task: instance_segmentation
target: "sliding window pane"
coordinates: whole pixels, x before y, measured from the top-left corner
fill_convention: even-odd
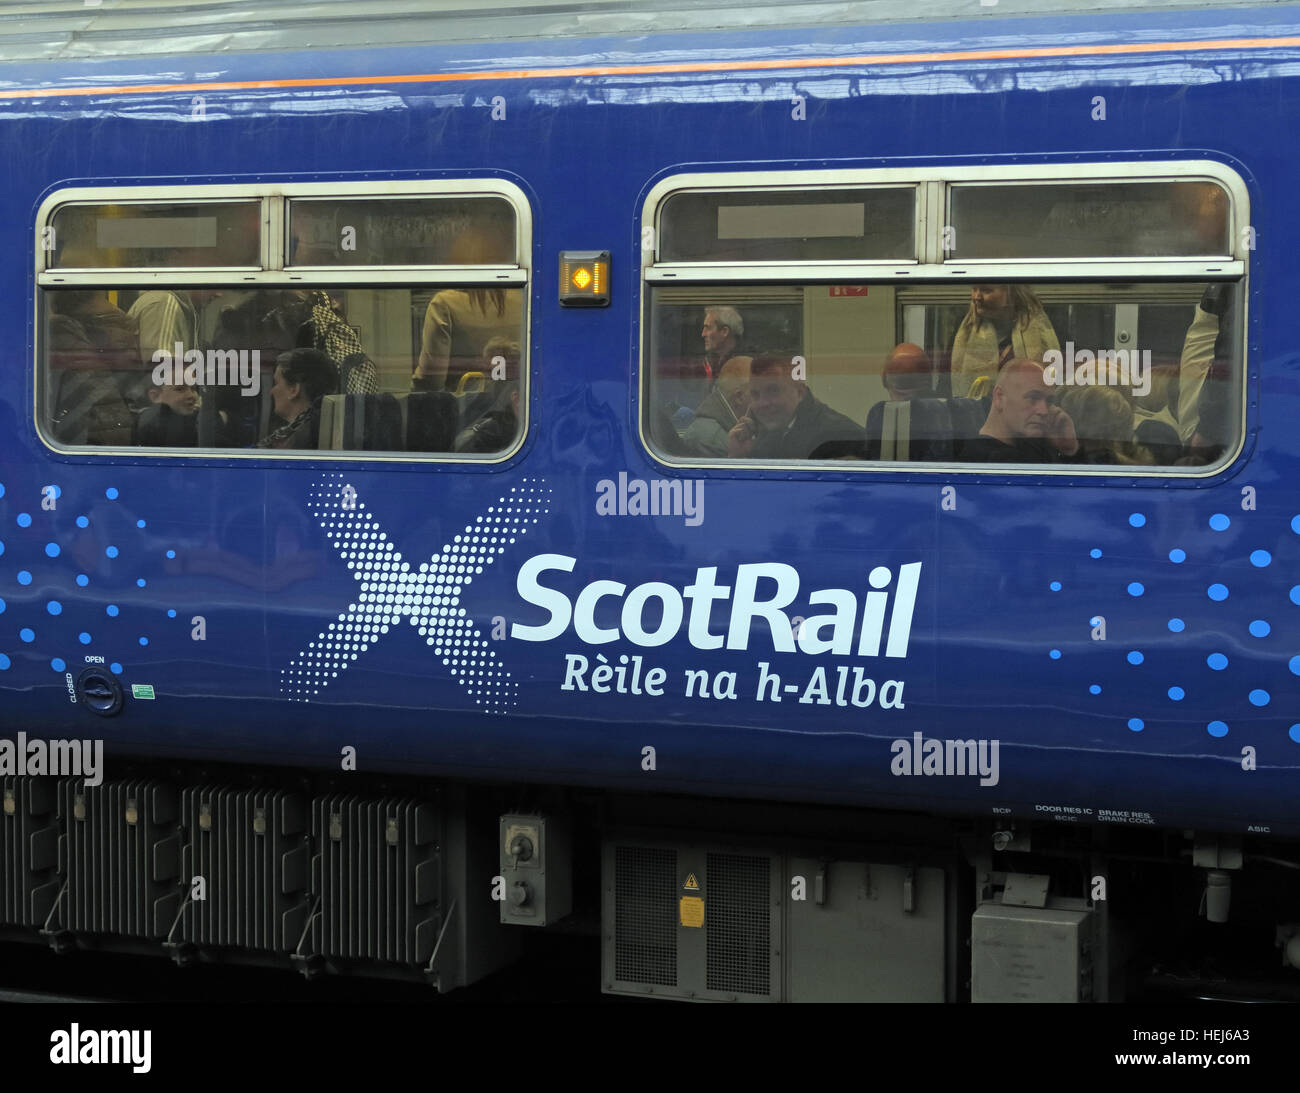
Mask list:
[[[206,268],[257,267],[260,263],[260,201],[220,203],[141,203],[70,205],[59,208],[43,235],[50,269],[101,268]]]
[[[700,193],[679,193],[665,201],[660,219],[662,236],[659,257],[661,261],[760,262],[809,261],[912,260],[915,256],[914,231],[915,187],[875,189]]]
[[[948,259],[1033,259],[1227,256],[1232,253],[1228,195],[1217,183],[1206,181],[1116,183],[957,185],[952,186]]]
[[[508,201],[498,197],[403,199],[297,199],[290,202],[288,265],[296,267],[481,265],[513,265],[516,261],[515,211]]]

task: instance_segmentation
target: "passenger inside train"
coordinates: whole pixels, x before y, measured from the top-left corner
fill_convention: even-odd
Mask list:
[[[846,284],[797,277],[808,263],[902,262],[918,250],[908,231],[915,196],[907,187],[794,191],[777,197],[723,192],[673,195],[664,206],[658,261],[707,263],[710,275],[670,281],[648,267],[640,400],[646,442],[668,460],[753,463],[838,459],[887,466],[905,464],[1084,466],[1128,471],[1209,465],[1237,448],[1242,427],[1241,281],[1193,279],[1171,264],[1169,276],[1096,276],[1105,255],[1147,255],[1193,268],[1203,255],[1230,254],[1227,198],[1216,182],[951,185],[952,254],[1008,268],[1056,262],[1054,279],[947,282],[845,273]],[[42,432],[51,444],[74,448],[418,453],[501,459],[518,445],[527,413],[529,272],[521,255],[520,210],[499,196],[435,196],[406,198],[280,197],[287,235],[277,265],[302,284],[239,289],[230,271],[262,269],[278,242],[261,239],[260,197],[216,202],[74,203],[55,211],[50,269],[71,269],[70,283],[45,283],[39,357]],[[283,355],[306,349],[330,364],[330,382],[286,375],[309,358]],[[778,283],[749,271],[761,263],[785,263],[797,276]],[[1033,413],[1012,409],[1029,396]],[[208,269],[217,288],[197,282]]]
[[[1236,288],[1219,283],[1199,286],[1086,284],[1049,286],[1046,306],[1030,286],[870,286],[865,298],[827,295],[824,285],[790,286],[787,302],[688,305],[675,299],[657,308],[655,330],[661,361],[648,377],[650,439],[667,455],[679,458],[769,460],[831,458],[889,462],[1024,464],[1143,468],[1204,465],[1222,456],[1235,437],[1233,381],[1238,375],[1230,314]],[[720,313],[743,318],[751,337],[792,333],[802,352],[788,353],[781,400],[768,353],[755,357],[747,382],[732,356],[695,408],[680,406],[696,323],[702,313],[706,338]],[[753,401],[756,393],[783,407],[797,389],[819,415],[837,419],[836,444],[819,453],[798,443],[792,417],[778,414],[790,440],[758,439]],[[1012,394],[1036,401],[1027,430],[1005,409]],[[1067,422],[1073,425],[1076,443],[1041,443]],[[696,358],[703,375],[710,372],[708,344]],[[987,339],[971,317],[989,314]],[[856,447],[841,422],[846,417],[854,422]],[[973,344],[991,350],[975,363]],[[729,421],[725,449],[716,439]]]

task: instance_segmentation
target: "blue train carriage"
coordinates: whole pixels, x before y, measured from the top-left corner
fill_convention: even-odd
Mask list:
[[[1031,2],[916,23],[887,5],[767,18],[726,3],[653,35],[631,4],[609,2],[598,39],[568,14],[413,19],[380,2],[315,25],[326,5],[268,4],[259,24],[221,23],[228,50],[205,54],[220,4],[179,14],[172,34],[138,42],[113,4],[31,22],[0,88],[12,278],[0,306],[12,356],[2,387],[0,924],[12,939],[367,975],[424,976],[444,991],[472,982],[560,933],[588,935],[593,990],[697,999],[1113,1000],[1202,985],[1212,961],[1243,996],[1280,997],[1297,987],[1296,788],[1300,522],[1287,218],[1300,11],[1281,7],[1056,15]]]

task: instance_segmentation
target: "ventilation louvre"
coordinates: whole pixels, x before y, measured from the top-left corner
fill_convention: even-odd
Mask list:
[[[673,850],[619,845],[615,852],[615,882],[614,977],[620,981],[667,986],[677,986],[677,909],[675,900],[677,856]]]
[[[442,899],[440,812],[436,806],[412,800],[393,798],[363,799],[349,794],[315,798],[312,807],[312,832],[316,853],[313,863],[313,889],[320,899],[309,936],[313,953],[338,959],[369,960],[405,965],[423,965],[430,960],[441,923]]]
[[[706,875],[710,898],[706,923],[707,987],[711,990],[761,995],[771,994],[771,949],[770,908],[771,862],[765,857],[712,853],[707,855]]]
[[[610,993],[647,994],[704,1000],[778,1001],[782,997],[781,903],[778,885],[780,855],[729,847],[614,839],[605,843],[603,857],[605,873],[603,970],[604,989]]]
[[[61,865],[67,884],[60,907],[58,925],[77,932],[156,938],[166,937],[180,906],[181,892],[179,885],[180,837],[175,789],[163,783],[147,780],[108,782],[94,788],[72,779],[60,781],[58,792],[63,831]]]
[[[8,776],[0,781],[0,924],[43,926],[57,895],[59,884],[55,873],[58,860],[57,784],[47,779]]]
[[[309,878],[310,854],[307,829],[308,809],[300,797],[267,789],[247,790],[215,785],[184,789],[180,806],[185,833],[183,878],[192,885],[194,878],[203,877],[205,898],[186,901],[176,939],[204,946],[223,946],[282,952],[293,951],[301,936],[310,909]]]

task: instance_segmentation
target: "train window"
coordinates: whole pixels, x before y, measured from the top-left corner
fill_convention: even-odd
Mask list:
[[[203,268],[254,268],[260,264],[260,203],[256,201],[235,202],[157,203],[145,202],[65,205],[56,211],[41,235],[48,269],[106,268],[110,269]]]
[[[1067,284],[787,284],[749,293],[728,285],[651,287],[646,412],[648,436],[663,455],[686,459],[791,462],[810,459],[924,463],[1070,465],[1092,471],[1203,466],[1237,447],[1241,366],[1235,331],[1242,303],[1239,285],[1075,282]]]
[[[1150,181],[1151,165],[1134,166],[1128,179],[1112,165],[1076,165],[1071,179],[1052,178],[1048,167],[1002,168],[998,179],[986,167],[858,173],[862,179],[913,182],[912,188],[826,189],[830,172],[809,172],[809,185],[797,185],[788,174],[729,175],[735,194],[704,174],[665,179],[648,196],[644,221],[665,226],[659,249],[645,248],[641,431],[651,449],[663,460],[692,465],[797,466],[807,460],[866,466],[1140,475],[1206,474],[1240,450],[1244,412],[1244,319],[1247,240],[1236,238],[1234,223],[1248,223],[1247,195],[1242,181],[1217,164],[1179,164],[1179,177]],[[863,240],[888,238],[887,220],[848,218],[847,195],[862,192],[909,199],[895,207],[897,239],[906,239],[917,260],[883,265]],[[799,211],[784,220],[766,211],[788,204]],[[732,203],[753,216],[724,215]]]
[[[705,261],[739,262],[880,260],[909,261],[915,258],[914,229],[915,187],[892,187],[865,189],[825,189],[802,192],[769,192],[679,193],[665,201],[661,214],[659,259],[664,262]]]
[[[136,232],[99,232],[100,247],[79,253],[75,265],[38,268],[38,425],[49,442],[69,449],[154,451],[172,454],[373,453],[385,458],[417,453],[462,461],[499,459],[518,448],[526,423],[527,224],[522,195],[505,183],[478,184],[500,194],[450,193],[450,183],[426,183],[431,193],[390,198],[358,193],[357,186],[314,183],[236,201],[49,201],[47,219],[64,255],[113,210],[127,208]],[[224,233],[242,230],[248,274],[220,264],[237,250]],[[153,245],[146,261],[123,255]],[[358,261],[346,274],[322,267]],[[195,256],[216,238],[210,255]]]
[[[1052,184],[958,184],[951,187],[948,223],[952,229],[946,244],[949,257],[958,260],[1036,258],[1100,258],[1223,255],[1231,254],[1228,194],[1214,181],[1190,181]]]
[[[136,447],[498,454],[514,447],[519,432],[523,294],[521,288],[341,287],[247,290],[177,286],[136,291],[51,290],[45,293],[46,421],[51,437],[65,445]]]
[[[509,203],[499,197],[344,200],[331,198],[291,200],[289,207],[288,265],[295,267],[338,266],[514,265],[516,247],[514,213]]]

